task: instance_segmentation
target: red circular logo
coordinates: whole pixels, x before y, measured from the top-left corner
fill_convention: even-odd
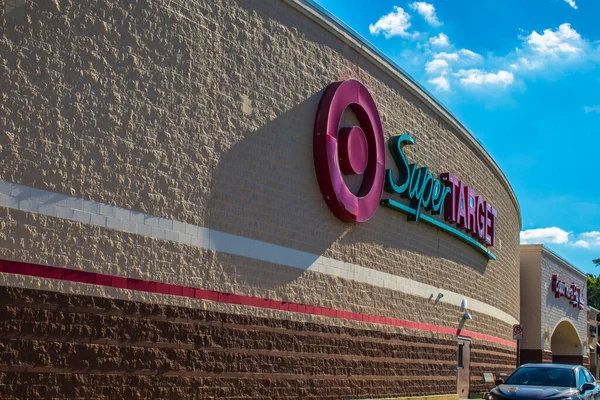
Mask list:
[[[379,115],[374,101],[366,87],[356,80],[347,80],[331,84],[326,90],[320,102],[315,122],[314,141],[314,158],[317,177],[321,192],[332,212],[341,220],[363,222],[370,219],[378,207],[384,185],[385,165],[385,153],[383,132]],[[361,186],[356,195],[352,193],[345,183],[343,175],[364,174]],[[339,129],[342,115],[348,107],[355,115],[360,126]]]

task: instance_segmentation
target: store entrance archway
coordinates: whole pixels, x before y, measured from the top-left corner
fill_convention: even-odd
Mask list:
[[[566,319],[557,324],[552,334],[551,341],[552,361],[553,363],[576,364],[583,364],[582,342],[576,329],[572,323]]]

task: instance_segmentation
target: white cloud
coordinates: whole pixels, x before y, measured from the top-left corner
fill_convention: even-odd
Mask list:
[[[574,244],[576,247],[589,248],[590,244],[587,241],[583,240],[579,240],[574,243]]]
[[[569,239],[569,233],[557,227],[551,227],[547,228],[541,228],[525,230],[520,232],[520,244],[535,244],[544,243],[563,244],[568,243]]]
[[[497,89],[512,87],[519,88],[526,77],[553,75],[567,68],[579,68],[587,63],[597,65],[600,61],[600,41],[594,43],[583,37],[567,22],[556,27],[539,31],[534,30],[519,37],[521,44],[513,51],[503,56],[496,56],[490,53],[484,56],[468,49],[454,46],[446,34],[440,33],[421,44],[423,51],[420,65],[424,64],[424,72],[433,79],[442,76],[446,81],[436,80],[443,85],[435,84],[437,89],[462,86],[481,90],[485,87],[492,88],[497,96],[502,94]],[[600,104],[584,107],[584,113],[600,113]],[[411,8],[418,9],[418,4],[429,4],[421,2],[413,2]],[[433,7],[430,12],[436,12]]]
[[[515,62],[510,64],[509,68],[515,71],[531,70],[540,69],[544,67],[546,63],[542,58],[536,59],[537,56],[529,56],[527,57],[519,57]]]
[[[443,76],[439,76],[428,81],[436,86],[436,90],[443,91],[449,91],[450,89],[450,85],[448,79]]]
[[[527,43],[534,51],[544,54],[557,56],[563,54],[571,54],[583,51],[584,42],[580,34],[573,29],[571,27],[569,23],[562,23],[556,31],[552,31],[551,29],[545,29],[541,35],[534,31],[526,37]]]
[[[594,231],[586,232],[575,235],[571,232],[567,232],[557,227],[531,229],[520,232],[520,240],[521,244],[535,244],[540,243],[563,244],[567,244],[584,249],[588,249],[600,247],[600,231]],[[570,238],[575,241],[570,241]]]
[[[581,236],[588,238],[595,239],[600,239],[600,232],[598,231],[592,231],[590,232],[586,232],[581,234]]]
[[[457,52],[461,55],[468,58],[478,59],[482,59],[482,56],[474,52],[467,49],[461,49]]]
[[[435,59],[431,61],[430,61],[426,64],[425,69],[428,74],[432,74],[439,73],[445,74],[447,72],[449,65],[447,61],[443,59]]]
[[[534,72],[538,76],[545,72],[555,77],[556,72],[569,67],[578,67],[583,65],[587,62],[597,64],[600,59],[600,42],[593,43],[580,35],[569,23],[563,23],[556,28],[546,29],[539,32],[534,30],[524,36],[520,36],[521,45],[512,52],[502,57],[490,55],[485,57],[470,50],[466,49],[455,50],[451,52],[437,54],[459,54],[460,64],[455,64],[454,73],[460,80],[463,85],[501,84],[507,87]],[[584,107],[585,113],[600,112],[600,105]],[[456,67],[460,65],[461,71]]]
[[[431,37],[428,42],[433,46],[442,48],[444,47],[448,47],[450,46],[450,42],[448,36],[443,33],[440,33],[439,35]]]
[[[470,60],[468,61],[483,59],[480,55],[474,52],[467,49],[461,49],[456,52],[451,52],[453,53],[443,52],[435,53],[434,56],[435,59],[443,59],[447,60],[456,61],[462,58],[462,60]]]
[[[434,59],[454,60],[458,60],[459,58],[459,54],[457,53],[453,53],[442,52],[434,54]]]
[[[600,105],[597,105],[593,106],[586,106],[584,107],[584,111],[586,114],[593,113],[600,113]]]
[[[473,67],[475,63],[478,64],[484,59],[480,55],[467,49],[461,49],[456,51],[429,52],[429,56],[433,58],[425,64],[425,70],[428,75],[434,75],[438,76],[427,81],[434,84],[437,91],[449,91],[451,79],[458,79],[457,68]],[[484,83],[490,83],[494,78],[483,76]],[[463,76],[466,81],[469,81],[469,77]],[[477,70],[467,70],[470,71],[479,71]],[[463,69],[459,71],[468,71]],[[500,78],[506,78],[501,75]]]
[[[600,248],[600,232],[598,231],[591,231],[589,232],[585,232],[580,235],[581,240],[578,241],[574,244],[579,247],[583,247],[587,248],[591,246],[595,246],[593,247],[599,246]]]
[[[578,9],[578,7],[575,2],[575,0],[563,0],[567,3],[574,9]]]
[[[438,27],[442,25],[442,24],[437,17],[435,10],[435,8],[432,4],[425,2],[414,2],[410,4],[411,9],[417,11],[430,25],[434,27]]]
[[[513,73],[503,70],[501,70],[495,73],[486,71],[479,69],[468,69],[470,70],[461,69],[455,74],[463,85],[479,86],[484,85],[501,85],[505,87],[515,82]]]
[[[556,72],[557,67],[565,66],[571,64],[580,63],[586,59],[593,56],[593,52],[589,51],[591,46],[590,42],[585,39],[568,23],[564,23],[554,30],[548,29],[543,30],[541,34],[535,31],[525,37],[521,37],[524,45],[506,58],[513,58],[512,70],[524,72],[528,70],[543,70],[552,65],[552,73]]]
[[[585,232],[578,236],[580,236],[580,240],[577,241],[573,244],[578,247],[588,248],[591,246],[600,246],[600,232],[596,231],[592,231],[590,232]]]
[[[575,235],[554,226],[550,228],[529,229],[521,232],[520,236],[521,244],[554,243],[552,244],[566,244],[584,249],[596,248],[600,247],[600,232],[596,231],[586,232]],[[570,241],[569,238],[573,238],[574,242]]]
[[[387,38],[398,36],[408,38],[417,37],[417,33],[412,33],[407,32],[411,25],[410,20],[411,16],[405,12],[403,8],[394,5],[393,11],[388,14],[383,16],[374,24],[369,25],[370,34],[377,35],[381,33]]]

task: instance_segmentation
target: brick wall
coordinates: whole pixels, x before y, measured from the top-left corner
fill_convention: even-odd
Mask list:
[[[474,343],[471,350],[471,366],[470,393],[478,395],[482,393],[486,393],[494,386],[484,382],[483,373],[492,373],[495,378],[502,375],[509,374],[516,368],[516,354],[514,350],[491,345],[479,341]]]
[[[24,289],[0,288],[0,362],[4,365],[1,371],[0,396],[4,398],[94,397],[127,398],[153,397],[178,398],[200,396],[204,398],[259,397],[332,399],[386,397],[391,393],[401,395],[453,393],[456,389],[456,340],[452,337],[437,336],[422,337],[308,323],[232,315],[195,309]],[[493,370],[506,370],[505,364],[514,362],[514,352],[475,341],[472,356],[474,365],[494,363]],[[478,390],[483,384],[477,371],[490,371],[475,365],[473,387]]]

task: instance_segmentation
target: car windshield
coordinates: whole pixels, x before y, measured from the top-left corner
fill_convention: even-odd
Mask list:
[[[561,368],[547,368],[524,367],[517,370],[507,379],[506,384],[519,385],[554,386],[552,387],[575,387],[575,376],[573,370]]]

